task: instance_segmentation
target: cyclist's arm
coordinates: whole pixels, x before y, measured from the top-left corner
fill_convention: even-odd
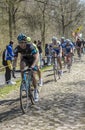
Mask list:
[[[34,57],[35,59],[31,67],[33,67],[37,65],[39,58],[39,56],[37,52],[35,55],[34,53]]]

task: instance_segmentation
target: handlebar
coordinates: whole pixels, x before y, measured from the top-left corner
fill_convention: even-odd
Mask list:
[[[15,70],[16,74],[17,73],[25,72],[32,71],[32,68],[28,68],[28,69],[22,71],[20,70]]]

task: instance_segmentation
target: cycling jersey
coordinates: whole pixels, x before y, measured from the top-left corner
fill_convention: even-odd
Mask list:
[[[65,52],[66,42],[65,41],[60,44],[60,45],[62,48],[62,56],[64,56]]]
[[[65,53],[67,54],[71,52],[72,46],[71,44],[67,45],[65,47]]]
[[[65,50],[66,43],[67,42],[64,42],[60,44],[63,50],[64,48]]]
[[[60,53],[60,45],[52,45],[53,50],[55,51],[58,56]]]
[[[33,55],[37,53],[36,49],[35,48],[32,44],[26,44],[26,48],[24,49],[20,48],[19,44],[14,50],[14,53],[15,57],[18,57],[18,53],[20,53],[22,55],[22,59],[20,59],[26,61],[27,65],[29,62],[31,64],[34,60],[34,56]]]

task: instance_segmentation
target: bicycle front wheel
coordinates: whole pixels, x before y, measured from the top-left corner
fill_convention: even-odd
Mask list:
[[[28,90],[28,89],[25,82],[22,82],[20,88],[20,106],[23,113],[24,114],[28,112],[28,108],[32,106],[31,105],[33,104],[33,97],[31,92],[29,91]]]

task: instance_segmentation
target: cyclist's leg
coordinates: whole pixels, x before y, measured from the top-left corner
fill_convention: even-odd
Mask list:
[[[37,74],[38,72],[39,80],[39,86],[42,86],[43,84],[42,73],[40,68],[38,66]]]
[[[71,55],[67,55],[67,59],[68,65],[71,65]]]
[[[40,67],[40,61],[38,61],[36,67],[37,65],[37,72],[39,80],[39,86],[42,86],[43,82],[42,84],[42,75]]]
[[[33,85],[36,90],[37,88],[37,82],[36,78],[36,74],[33,70]]]
[[[37,102],[38,102],[39,99],[39,95],[37,85],[36,74],[37,73],[33,71],[33,80],[34,92],[34,101]]]
[[[60,55],[57,59],[57,60],[59,64],[61,74],[63,74],[62,65],[62,61]]]

